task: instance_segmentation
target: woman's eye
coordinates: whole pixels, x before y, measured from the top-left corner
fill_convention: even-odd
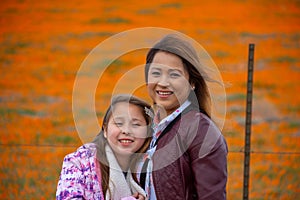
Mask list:
[[[178,73],[172,73],[171,72],[170,77],[175,78],[182,76]]]
[[[160,74],[160,72],[154,71],[150,73],[152,74],[150,75],[155,76],[159,76]]]

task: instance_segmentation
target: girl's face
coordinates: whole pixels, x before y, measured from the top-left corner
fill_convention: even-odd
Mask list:
[[[147,87],[149,95],[156,104],[163,106],[167,113],[169,114],[176,110],[180,105],[186,101],[188,97],[191,90],[191,87],[189,83],[189,74],[185,69],[182,60],[177,56],[171,53],[160,51],[155,54],[155,55],[149,69],[148,76],[148,83]]]
[[[118,102],[113,108],[112,114],[108,121],[107,127],[105,131],[104,130],[104,135],[107,139],[109,144],[114,152],[116,157],[123,156],[129,156],[139,150],[144,143],[146,139],[147,135],[147,124],[145,119],[142,113],[143,112],[139,106],[125,102]]]

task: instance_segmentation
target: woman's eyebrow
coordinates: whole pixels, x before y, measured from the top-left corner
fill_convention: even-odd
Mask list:
[[[171,72],[178,71],[176,72],[183,73],[183,71],[179,69],[170,69],[167,71]]]
[[[155,65],[151,67],[150,70],[161,70],[161,68],[157,67]]]

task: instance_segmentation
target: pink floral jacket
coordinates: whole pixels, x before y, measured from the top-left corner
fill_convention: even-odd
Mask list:
[[[77,151],[67,155],[64,159],[62,169],[57,187],[56,196],[56,200],[77,199],[101,200],[105,200],[104,199],[101,183],[101,175],[100,170],[99,163],[96,158],[96,147],[94,143],[90,143],[84,145],[77,149]]]

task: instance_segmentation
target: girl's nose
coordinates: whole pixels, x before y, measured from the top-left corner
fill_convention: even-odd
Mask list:
[[[126,125],[122,127],[121,130],[122,134],[128,135],[131,134],[131,130],[129,126],[127,125]]]

